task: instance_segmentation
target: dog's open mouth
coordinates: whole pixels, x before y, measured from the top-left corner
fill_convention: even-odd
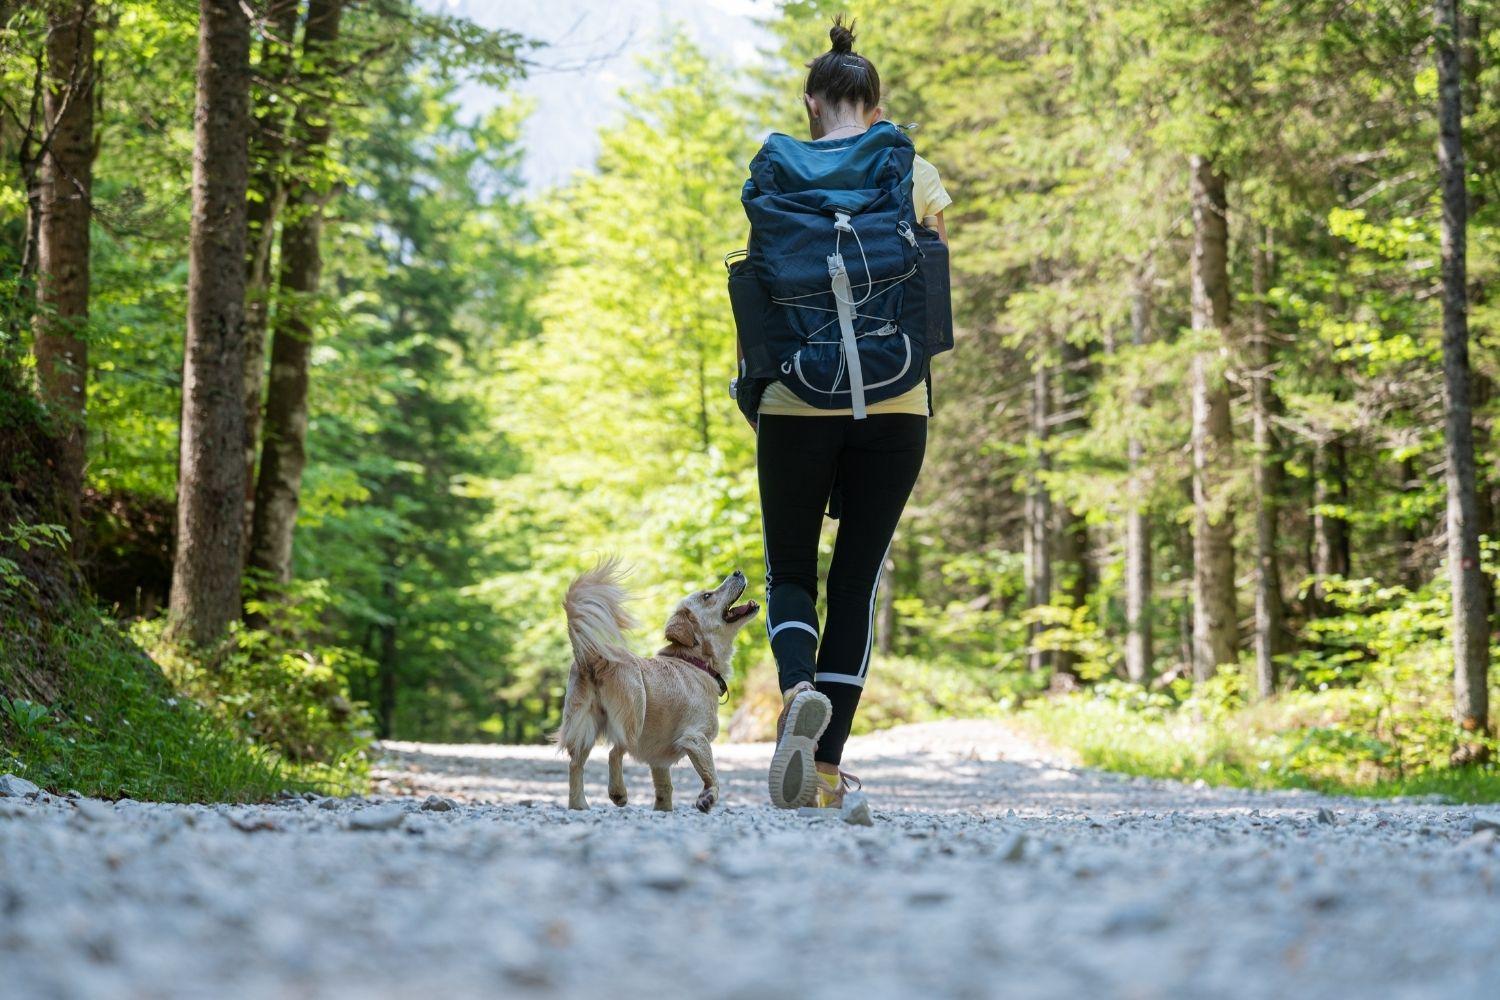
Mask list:
[[[728,608],[721,616],[726,623],[733,623],[753,615],[758,609],[758,604],[753,600],[740,605]]]

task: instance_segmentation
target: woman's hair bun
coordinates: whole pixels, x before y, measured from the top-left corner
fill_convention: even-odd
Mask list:
[[[852,21],[846,27],[841,16],[836,18],[829,32],[832,52],[842,54],[852,53],[855,39],[854,25]]]

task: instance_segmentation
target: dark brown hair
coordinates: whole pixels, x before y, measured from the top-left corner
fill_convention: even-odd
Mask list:
[[[835,19],[829,33],[831,49],[809,63],[809,71],[804,88],[805,92],[818,98],[835,107],[847,102],[862,105],[868,110],[880,105],[881,86],[878,73],[873,63],[865,57],[854,52],[854,21],[845,26],[841,15]]]

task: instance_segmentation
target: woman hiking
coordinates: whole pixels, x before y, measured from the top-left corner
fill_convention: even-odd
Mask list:
[[[883,378],[869,355],[862,376],[873,401],[865,402],[856,374],[846,372],[846,352],[830,385],[846,375],[855,395],[839,407],[810,391],[811,378],[795,383],[790,361],[780,365],[780,378],[765,384],[758,405],[740,401],[756,425],[758,470],[766,559],[767,627],[784,700],[769,783],[773,805],[837,807],[859,780],[839,768],[869,667],[878,580],[896,527],[923,463],[930,406],[930,386],[923,352],[920,382],[882,399],[877,388],[898,381]],[[814,163],[816,154],[847,150],[862,142],[902,147],[910,165],[910,210],[924,239],[942,242],[942,306],[951,344],[951,317],[947,315],[946,236],[942,212],[951,202],[933,165],[911,153],[909,140],[883,118],[880,78],[872,61],[854,51],[854,28],[837,18],[830,31],[831,48],[810,63],[803,95],[811,141],[772,137],[796,146],[792,153]],[[877,293],[873,223],[853,209],[836,223],[843,235],[833,256],[849,259],[847,285],[833,284],[834,299],[843,287],[856,323],[879,311],[876,304],[860,308]],[[820,626],[816,608],[819,539],[824,511],[832,499],[839,521],[826,587],[826,615]],[[888,227],[896,251],[903,250],[897,233],[918,248],[909,222]],[[870,336],[895,341],[896,326],[851,333],[847,344]],[[752,211],[752,254],[760,225]],[[816,329],[830,328],[838,338],[832,317]],[[783,306],[806,295],[773,300]],[[855,369],[867,350],[855,349]],[[870,130],[890,130],[887,139]]]

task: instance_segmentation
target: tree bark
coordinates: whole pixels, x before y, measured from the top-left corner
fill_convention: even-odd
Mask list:
[[[245,218],[248,159],[249,22],[239,0],[200,0],[192,216],[180,447],[176,552],[169,611],[170,633],[176,639],[198,645],[216,642],[239,612],[244,493],[243,432]]]
[[[1315,442],[1312,458],[1313,490],[1312,530],[1313,534],[1312,568],[1314,579],[1311,589],[1310,614],[1321,616],[1329,613],[1325,581],[1332,577],[1347,577],[1350,572],[1350,540],[1347,520],[1335,511],[1348,508],[1347,452],[1343,440],[1338,437]]]
[[[294,175],[289,185],[286,219],[282,227],[278,307],[274,326],[260,470],[256,486],[252,539],[248,564],[253,573],[277,583],[288,583],[292,576],[293,538],[306,459],[307,404],[310,353],[314,329],[312,317],[321,271],[320,245],[323,205],[329,193],[325,184]],[[304,94],[294,126],[299,158],[318,174],[315,164],[329,141],[331,126],[326,107],[319,107],[318,96],[331,72],[331,49],[338,36],[342,0],[314,0],[309,6],[301,62],[312,69],[304,77]]]
[[[76,548],[82,527],[79,512],[86,455],[86,415],[88,360],[86,329],[89,311],[90,267],[90,226],[93,155],[94,49],[97,12],[94,0],[76,0],[55,4],[49,12],[46,42],[47,64],[44,97],[44,128],[50,136],[42,152],[37,240],[38,258],[34,348],[39,386],[43,400],[59,422],[63,435],[59,477],[68,505],[69,527]]]
[[[1254,302],[1251,353],[1251,385],[1254,451],[1254,489],[1256,509],[1256,556],[1257,560],[1255,624],[1256,694],[1263,699],[1273,696],[1277,682],[1276,655],[1281,651],[1284,611],[1278,555],[1279,499],[1284,470],[1272,419],[1276,405],[1272,383],[1275,359],[1266,298],[1270,283],[1270,234],[1264,230],[1254,253]]]
[[[246,493],[245,536],[247,560],[252,528],[256,465],[265,374],[265,339],[270,303],[270,282],[276,224],[285,200],[282,160],[286,153],[295,65],[293,55],[299,5],[298,0],[269,0],[266,11],[267,27],[261,43],[260,74],[262,81],[251,128],[250,157],[252,168],[247,209],[246,315],[245,320],[246,357],[244,374]]]
[[[1402,584],[1409,590],[1416,590],[1422,586],[1424,576],[1417,549],[1424,534],[1407,513],[1396,525],[1396,542],[1399,555]],[[1408,455],[1402,459],[1397,469],[1400,480],[1400,493],[1406,495],[1419,493],[1423,486],[1414,458]]]
[[[1031,610],[1050,604],[1053,585],[1052,553],[1050,544],[1052,505],[1045,477],[1050,470],[1050,371],[1043,358],[1038,357],[1034,363],[1031,403],[1031,432],[1037,453],[1034,459],[1034,468],[1025,501],[1027,588],[1027,608]],[[1050,653],[1040,648],[1039,640],[1046,627],[1042,622],[1033,622],[1029,628],[1029,668],[1035,671],[1045,670],[1051,663]]]
[[[1488,733],[1488,639],[1484,575],[1481,568],[1476,516],[1475,474],[1467,312],[1466,265],[1467,196],[1462,136],[1460,29],[1457,13],[1458,0],[1437,0],[1434,5],[1435,53],[1438,77],[1438,161],[1442,208],[1441,245],[1443,291],[1442,301],[1445,392],[1448,569],[1452,591],[1455,719],[1466,733]],[[1458,764],[1483,756],[1480,744],[1460,746],[1453,756]]]
[[[1066,574],[1066,606],[1075,609],[1086,607],[1094,583],[1094,569],[1091,559],[1086,519],[1066,503],[1057,507],[1054,571],[1060,566]],[[1069,436],[1081,434],[1086,426],[1086,414],[1082,404],[1086,396],[1091,350],[1065,339],[1061,346],[1062,365],[1056,388],[1059,398],[1052,419],[1061,434]],[[1054,671],[1078,679],[1078,654],[1072,650],[1064,649],[1054,653]]]
[[[1133,683],[1144,684],[1150,677],[1153,657],[1152,644],[1152,584],[1150,523],[1144,496],[1144,447],[1139,437],[1132,435],[1127,444],[1130,483],[1125,530],[1125,616],[1126,622],[1125,667],[1127,676]],[[1137,283],[1131,310],[1131,343],[1138,348],[1149,342],[1151,318],[1150,282],[1152,273],[1148,270]],[[1145,392],[1138,390],[1133,401],[1139,407],[1145,404]]]
[[[1195,154],[1191,159],[1191,186],[1194,244],[1191,264],[1192,328],[1207,341],[1192,358],[1192,420],[1194,519],[1193,636],[1193,672],[1198,681],[1208,679],[1224,664],[1234,661],[1237,642],[1237,616],[1234,581],[1233,516],[1229,487],[1232,457],[1232,431],[1228,384],[1225,373],[1229,312],[1227,207],[1224,178],[1208,158]]]

